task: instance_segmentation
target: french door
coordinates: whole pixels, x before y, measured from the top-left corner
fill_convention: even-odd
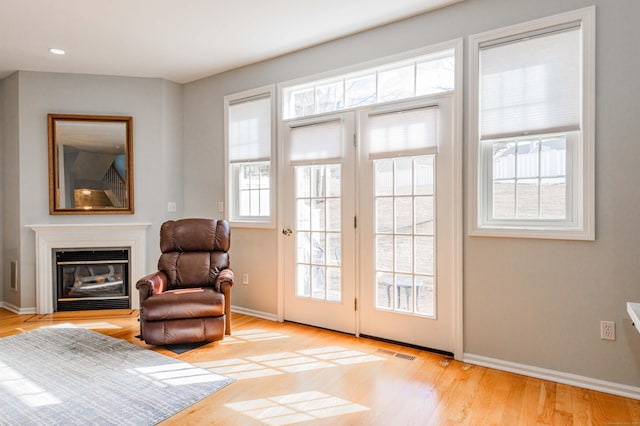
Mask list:
[[[355,230],[353,222],[355,215],[355,150],[353,142],[354,122],[354,113],[327,116],[319,120],[290,122],[285,125],[285,150],[284,179],[286,186],[285,228],[283,232],[285,241],[285,319],[349,333],[356,333],[354,302],[355,298],[356,266]]]
[[[428,102],[363,111],[359,115],[359,130],[363,140],[359,165],[361,219],[359,252],[360,264],[360,284],[359,334],[366,335],[454,353],[454,296],[453,283],[455,224],[453,183],[455,167],[452,146],[452,114],[450,97],[440,97]]]
[[[453,188],[452,117],[450,96],[440,97],[330,116],[313,120],[286,122],[284,126],[285,158],[283,166],[286,198],[283,235],[285,251],[285,296],[284,319],[355,334],[360,334],[452,352],[454,339],[453,320],[454,305],[452,284],[453,258]]]

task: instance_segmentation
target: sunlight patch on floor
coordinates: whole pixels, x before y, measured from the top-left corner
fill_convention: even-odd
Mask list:
[[[283,333],[272,332],[260,329],[253,329],[251,330],[245,330],[234,332],[232,336],[225,336],[223,340],[220,343],[220,345],[233,344],[245,343],[259,341],[287,338],[291,337]]]
[[[81,322],[77,323],[73,322],[68,322],[55,325],[44,326],[40,328],[72,328],[97,329],[122,329],[122,327],[108,322],[101,321],[99,322]]]
[[[314,391],[309,391],[253,400],[225,404],[226,407],[269,425],[284,425],[337,416],[370,410],[369,408],[325,393]]]
[[[378,361],[382,358],[375,355],[367,354],[353,350],[346,350],[340,347],[333,346],[331,347],[320,348],[320,351],[316,349],[299,351],[301,353],[315,356],[320,359],[333,361],[338,364],[344,365],[357,364],[367,362]]]
[[[61,403],[54,395],[41,388],[38,384],[27,378],[14,369],[3,363],[0,363],[0,386],[4,388],[11,394],[26,405],[33,408],[43,406]]]
[[[206,369],[200,368],[190,364],[181,363],[175,364],[168,364],[149,367],[143,367],[126,370],[140,378],[160,387],[189,385],[197,383],[206,383],[226,380],[226,377],[214,373]]]
[[[329,368],[344,365],[350,365],[370,362],[385,361],[386,358],[337,346],[330,346],[290,352],[284,352],[248,357],[196,363],[198,367],[214,370],[220,374],[224,374],[239,380],[253,378]]]

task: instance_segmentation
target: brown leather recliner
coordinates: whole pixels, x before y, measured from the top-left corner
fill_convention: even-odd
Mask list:
[[[231,326],[230,322],[231,290],[234,277],[229,265],[230,228],[227,222],[223,220],[193,218],[166,222],[161,226],[160,235],[161,256],[158,263],[159,271],[141,278],[136,284],[140,297],[140,330],[142,339],[148,344],[159,345],[182,343],[208,342],[222,340],[225,334],[230,335]]]

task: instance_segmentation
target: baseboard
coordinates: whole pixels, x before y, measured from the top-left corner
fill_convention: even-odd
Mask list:
[[[634,399],[640,400],[640,387],[625,385],[573,374],[516,363],[467,353],[463,353],[463,361],[467,363],[523,375],[536,378],[602,392]]]
[[[277,321],[277,315],[270,313],[254,310],[232,305],[231,310],[236,313],[252,316],[266,320]],[[28,308],[21,308],[7,302],[0,301],[0,308],[3,308],[17,314],[36,314],[36,307]]]
[[[0,308],[3,308],[16,314],[34,314],[36,313],[36,309],[35,307],[27,308],[21,308],[7,302],[1,301],[0,302]]]
[[[277,315],[270,313],[259,311],[254,310],[242,307],[231,305],[231,312],[242,314],[259,318],[272,321],[278,322]]]

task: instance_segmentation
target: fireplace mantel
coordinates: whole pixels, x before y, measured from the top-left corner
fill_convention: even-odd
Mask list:
[[[79,248],[130,247],[130,287],[134,285],[136,278],[144,276],[144,267],[146,259],[146,229],[152,224],[148,223],[112,223],[108,224],[56,224],[26,225],[35,231],[36,261],[36,313],[41,314],[53,313],[53,269],[52,250],[64,248]],[[130,288],[131,300],[132,309],[139,309],[139,296],[135,288]]]

